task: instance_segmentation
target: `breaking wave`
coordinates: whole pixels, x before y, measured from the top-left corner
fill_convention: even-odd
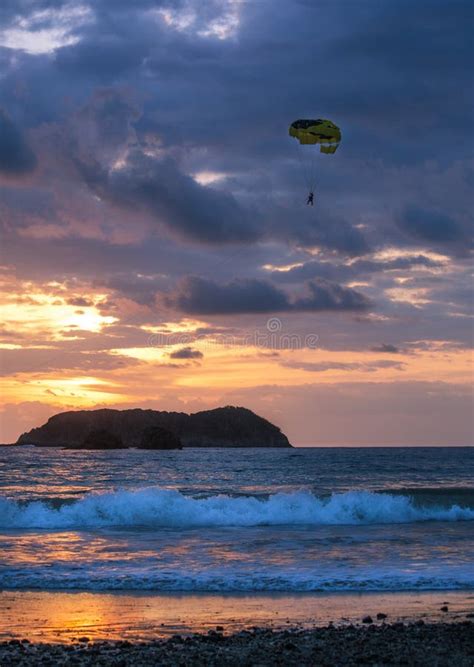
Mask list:
[[[177,491],[152,487],[140,489],[87,495],[75,502],[65,502],[55,507],[45,502],[35,501],[26,503],[16,502],[0,496],[0,528],[15,529],[76,529],[100,527],[112,527],[185,528],[231,526],[268,526],[400,524],[427,521],[474,521],[474,507],[446,503],[446,499],[438,505],[422,506],[412,496],[360,491],[333,494],[325,498],[319,497],[307,491],[274,494],[265,499],[250,496],[238,497],[220,495],[203,498],[193,498]]]
[[[306,593],[315,592],[356,592],[462,590],[474,590],[474,578],[471,571],[457,571],[451,575],[438,573],[432,576],[421,576],[416,574],[392,571],[354,574],[340,573],[336,576],[320,576],[313,574],[304,574],[284,573],[277,575],[271,572],[259,571],[250,576],[248,572],[233,575],[228,573],[208,572],[199,575],[180,572],[131,572],[123,573],[115,571],[102,572],[96,567],[90,567],[81,572],[66,570],[53,571],[46,569],[33,571],[17,569],[9,573],[0,574],[0,586],[7,590],[55,590],[184,592],[182,593],[211,592],[220,593],[257,592]]]

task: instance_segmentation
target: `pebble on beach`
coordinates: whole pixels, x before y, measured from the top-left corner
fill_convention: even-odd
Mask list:
[[[24,643],[20,638],[0,643],[0,666],[30,667],[34,665],[78,665],[89,667],[100,665],[104,667],[150,666],[173,667],[180,665],[187,667],[242,667],[257,665],[264,667],[295,665],[299,667],[366,664],[373,665],[405,664],[410,665],[471,667],[474,663],[474,625],[470,620],[456,623],[408,624],[399,623],[362,626],[330,626],[308,630],[296,628],[279,631],[262,628],[255,628],[225,637],[221,631],[213,630],[206,634],[196,634],[184,638],[178,635],[171,638],[144,642],[117,641],[79,642],[70,645],[60,644]]]

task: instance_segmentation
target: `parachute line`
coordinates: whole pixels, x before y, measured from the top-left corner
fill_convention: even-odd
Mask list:
[[[316,161],[317,157],[314,150],[319,144],[319,152],[323,154],[335,154],[341,140],[341,132],[339,127],[329,120],[319,118],[317,119],[300,119],[293,122],[289,128],[289,135],[297,140],[297,144],[298,158],[300,161],[304,179],[309,192],[314,192],[316,184]],[[305,161],[300,150],[309,150],[314,151],[308,154],[309,160]]]
[[[317,156],[313,153],[308,161],[308,156],[303,154],[304,147],[298,144],[296,147],[297,155],[300,165],[302,175],[308,192],[314,192],[316,184],[317,160]]]

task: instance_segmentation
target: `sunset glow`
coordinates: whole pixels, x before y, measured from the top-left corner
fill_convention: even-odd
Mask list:
[[[0,465],[0,665],[221,665],[225,667],[293,665],[472,665],[474,473],[473,147],[472,84],[474,2],[467,0],[0,0]]]
[[[422,59],[406,66],[387,52],[383,76],[350,37],[356,23],[362,34],[387,33],[387,44],[393,44],[389,20],[360,16],[352,5],[339,35],[333,34],[332,8],[323,14],[329,22],[314,21],[310,2],[269,17],[264,4],[225,0],[205,10],[195,2],[137,7],[127,18],[119,7],[115,18],[125,29],[96,42],[97,9],[92,2],[13,13],[0,32],[5,57],[1,78],[0,125],[11,139],[0,162],[0,215],[3,229],[1,339],[4,408],[1,440],[8,442],[57,411],[79,408],[143,406],[192,411],[227,403],[248,406],[279,425],[296,445],[352,441],[342,426],[349,409],[358,433],[353,442],[364,444],[364,411],[377,399],[377,418],[393,420],[392,432],[381,435],[380,444],[423,439],[428,444],[448,422],[454,430],[448,444],[466,444],[470,393],[472,318],[470,280],[472,162],[457,111],[445,105],[446,96],[453,101],[462,89]],[[315,148],[316,204],[305,207],[308,174],[287,128],[294,117],[327,113],[342,130],[342,142],[334,156],[321,156]],[[355,66],[367,72],[364,110],[356,104],[348,71]],[[322,84],[308,89],[306,74],[294,63],[329,62]],[[396,120],[390,100],[419,95],[419,79],[429,83],[434,96],[397,109]],[[403,427],[403,414],[418,402],[424,406],[417,421]],[[406,141],[400,127],[411,126],[417,141]],[[302,409],[317,413],[312,425],[301,416]],[[330,55],[337,44],[343,60],[337,65]],[[139,38],[121,44],[129,29]],[[450,128],[445,142],[440,142],[440,128]],[[37,85],[49,93],[38,100]],[[283,32],[290,43],[278,48]],[[277,49],[279,66],[268,56]]]

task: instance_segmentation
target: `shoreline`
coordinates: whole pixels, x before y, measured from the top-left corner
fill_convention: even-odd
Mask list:
[[[219,627],[224,635],[231,635],[257,627],[267,630],[279,631],[294,627],[307,631],[333,624],[338,627],[363,624],[363,618],[370,616],[374,626],[397,623],[417,623],[449,625],[469,621],[474,615],[474,591],[366,592],[301,593],[295,594],[273,593],[170,593],[126,591],[108,592],[87,592],[0,591],[0,641],[19,640],[67,644],[86,636],[89,642],[124,640],[138,642],[169,638],[177,634],[185,636],[212,631]]]

